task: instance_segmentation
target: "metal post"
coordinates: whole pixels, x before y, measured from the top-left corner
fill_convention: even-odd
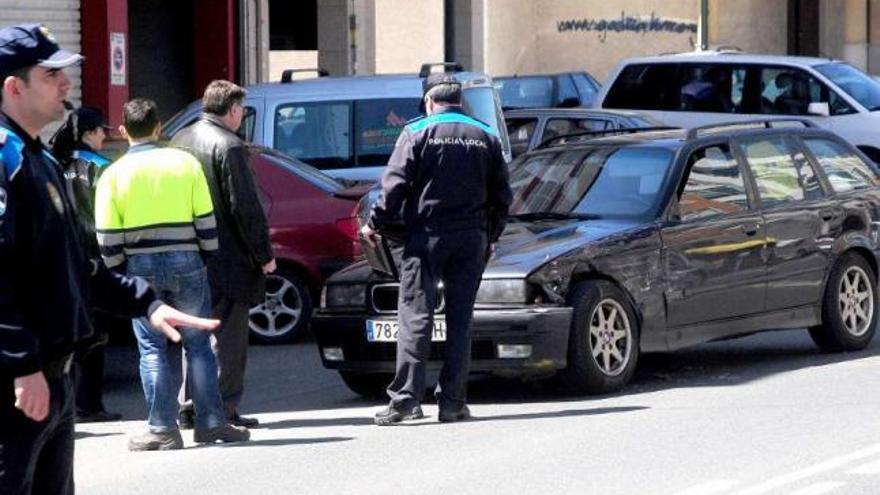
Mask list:
[[[708,50],[709,45],[708,40],[708,16],[709,12],[708,5],[708,0],[700,0],[700,23],[699,42],[700,50],[703,51]]]

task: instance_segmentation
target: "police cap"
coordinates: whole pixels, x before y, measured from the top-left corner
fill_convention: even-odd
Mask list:
[[[83,56],[60,48],[55,39],[46,27],[39,24],[23,24],[0,29],[0,77],[5,77],[17,70],[36,65],[51,69],[61,69],[82,62]]]

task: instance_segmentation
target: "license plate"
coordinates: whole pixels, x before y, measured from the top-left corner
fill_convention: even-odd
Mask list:
[[[366,339],[370,342],[396,342],[400,324],[396,321],[366,320]],[[431,341],[438,342],[446,341],[446,326],[445,321],[434,320],[434,328]]]

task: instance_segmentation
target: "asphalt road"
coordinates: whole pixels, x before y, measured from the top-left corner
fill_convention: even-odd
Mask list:
[[[190,432],[183,432],[187,448],[181,451],[128,453],[127,437],[145,429],[145,408],[137,373],[137,353],[135,347],[113,347],[108,350],[107,409],[124,412],[127,421],[77,426],[76,479],[79,494],[348,494],[424,493],[487,494],[575,493],[580,494],[759,495],[880,494],[880,344],[875,342],[867,351],[848,354],[821,354],[803,331],[786,331],[705,345],[672,354],[644,356],[635,380],[623,393],[601,397],[572,397],[557,388],[553,382],[528,383],[491,377],[474,377],[469,388],[474,421],[455,424],[437,424],[435,404],[425,406],[427,418],[409,425],[382,428],[372,425],[372,415],[382,404],[357,398],[334,373],[322,368],[313,342],[277,347],[252,346],[243,412],[256,415],[264,426],[253,431],[252,442],[240,445],[194,446]]]

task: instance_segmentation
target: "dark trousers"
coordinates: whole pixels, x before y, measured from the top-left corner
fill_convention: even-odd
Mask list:
[[[474,302],[484,268],[488,245],[486,232],[479,230],[466,230],[439,234],[412,234],[406,241],[400,266],[400,288],[398,306],[400,329],[398,334],[396,375],[387,390],[393,406],[405,407],[422,402],[425,390],[426,364],[429,358],[438,285],[442,280],[445,293],[445,319],[447,329],[443,367],[434,393],[441,409],[456,410],[465,405],[471,346],[470,331]]]
[[[212,316],[221,320],[221,324],[212,334],[212,347],[216,357],[219,375],[219,387],[223,402],[224,412],[228,418],[238,412],[238,407],[243,395],[245,374],[246,368],[249,331],[249,315],[250,305],[245,302],[224,297],[220,297],[213,303]],[[192,410],[192,404],[187,387],[187,380],[185,378],[179,395],[182,410]],[[186,376],[186,362],[184,358],[184,379]]]
[[[91,348],[78,356],[75,368],[76,388],[76,413],[81,416],[86,416],[104,411],[103,396],[104,368],[104,355],[105,345],[101,344]]]
[[[70,376],[66,374],[47,378],[51,403],[48,417],[39,423],[28,418],[14,406],[15,400],[13,379],[6,377],[0,378],[0,444],[0,494],[7,495],[65,495],[74,493],[73,471],[74,449],[74,406],[73,389]]]

